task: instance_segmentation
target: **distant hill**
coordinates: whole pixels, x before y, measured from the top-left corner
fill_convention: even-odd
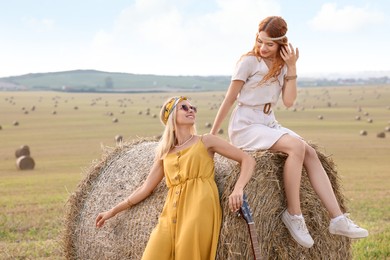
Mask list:
[[[18,76],[6,77],[0,78],[0,91],[15,90],[24,90],[28,91],[35,90],[47,90],[71,92],[155,92],[192,91],[224,91],[228,88],[230,81],[230,76],[171,76],[139,74],[107,72],[92,70],[74,70],[70,71],[45,73],[35,73]],[[367,85],[390,84],[390,78],[382,73],[370,78],[368,72],[349,77],[332,75],[332,77],[321,76],[313,77],[299,77],[298,86],[302,87],[319,86],[358,85]]]
[[[12,89],[27,90],[50,90],[80,92],[144,92],[159,91],[164,92],[185,90],[186,91],[199,91],[222,90],[226,90],[230,81],[230,76],[170,76],[148,75],[124,73],[116,73],[91,70],[76,70],[72,71],[45,73],[37,73],[11,77],[0,78],[0,90],[8,90]]]

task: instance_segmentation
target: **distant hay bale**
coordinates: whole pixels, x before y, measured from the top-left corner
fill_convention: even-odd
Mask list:
[[[116,135],[115,138],[116,143],[119,143],[123,141],[123,136],[121,135]]]
[[[206,128],[211,128],[212,124],[208,122],[206,122],[205,125]]]
[[[112,121],[113,123],[117,123],[119,120],[117,118],[113,118]]]
[[[355,120],[359,121],[360,119],[361,121],[361,117],[359,116],[355,116]]]
[[[224,131],[221,127],[218,131],[218,134],[223,134],[224,132]]]
[[[381,133],[377,133],[377,137],[380,138],[385,138],[386,136],[385,132],[379,132]]]
[[[30,170],[34,169],[35,165],[33,158],[28,155],[23,155],[25,156],[18,157],[16,161],[16,165],[19,170]]]
[[[2,130],[2,126],[0,124],[0,130]]]
[[[317,118],[320,120],[323,120],[324,117],[321,115],[320,114]]]
[[[15,151],[15,157],[18,158],[22,156],[29,156],[30,154],[30,150],[29,146],[25,145],[23,145]]]
[[[373,119],[370,118],[368,119],[367,120],[368,123],[373,123]]]
[[[164,179],[158,186],[151,196],[131,209],[124,211],[108,221],[103,228],[99,229],[94,226],[95,219],[99,212],[107,210],[131,194],[146,178],[152,165],[157,142],[152,140],[138,140],[118,146],[104,152],[100,161],[93,163],[85,172],[85,176],[69,199],[67,205],[63,245],[67,259],[140,259],[152,230],[156,226],[167,192]],[[252,153],[256,160],[256,169],[252,178],[245,190],[247,194],[257,229],[261,252],[268,259],[352,259],[351,240],[345,237],[332,235],[328,232],[329,218],[328,214],[312,188],[304,171],[302,177],[301,198],[302,210],[309,230],[315,242],[312,248],[306,249],[298,245],[292,238],[281,220],[280,215],[286,206],[282,178],[283,167],[286,155],[280,153],[260,152]],[[216,260],[233,259],[239,260],[252,258],[250,242],[246,224],[243,219],[239,218],[228,209],[228,196],[232,190],[240,169],[237,163],[217,155],[215,159],[216,165],[216,180],[221,197],[223,216],[219,245]],[[344,198],[339,183],[339,178],[332,160],[316,150],[329,177],[342,210],[346,211]]]
[[[366,136],[367,135],[367,131],[365,130],[361,130],[360,133],[361,136]]]
[[[385,129],[386,132],[390,132],[390,126],[386,126]],[[1,127],[0,125],[0,129],[1,131]]]
[[[13,124],[14,126],[18,126],[19,124],[19,122],[18,121],[14,121]]]

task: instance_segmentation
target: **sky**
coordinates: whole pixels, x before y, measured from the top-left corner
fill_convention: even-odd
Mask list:
[[[0,77],[14,76],[26,74],[84,69],[141,74],[174,75],[231,75],[237,61],[241,55],[252,49],[259,22],[266,17],[273,15],[282,16],[288,24],[287,36],[291,44],[299,49],[300,56],[296,66],[299,76],[324,75],[334,73],[362,73],[372,71],[390,71],[390,0],[341,0],[335,1],[319,0],[303,1],[281,0],[28,0],[0,0]]]

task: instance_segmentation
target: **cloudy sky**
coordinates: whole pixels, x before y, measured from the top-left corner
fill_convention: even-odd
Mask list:
[[[230,75],[238,58],[252,48],[258,24],[265,16],[276,15],[284,17],[289,26],[288,37],[293,45],[299,48],[298,74],[306,76],[330,73],[340,73],[390,70],[390,0],[345,0],[331,1],[319,0],[303,1],[281,0],[29,0],[0,0],[0,77],[20,75],[28,73],[62,71],[80,69],[94,69],[104,71],[167,75]]]

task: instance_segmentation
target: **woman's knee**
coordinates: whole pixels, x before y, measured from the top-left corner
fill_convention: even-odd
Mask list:
[[[305,143],[305,157],[312,158],[318,158],[316,150],[311,146],[309,144]]]
[[[273,150],[277,150],[285,153],[289,155],[289,156],[293,155],[298,156],[303,158],[305,155],[305,142],[302,140],[289,135],[283,135],[275,146]]]

